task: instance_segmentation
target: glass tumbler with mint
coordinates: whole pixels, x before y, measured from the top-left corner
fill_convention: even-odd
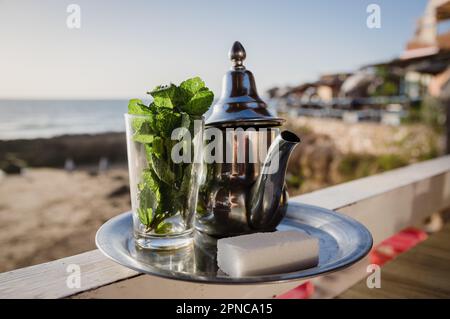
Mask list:
[[[204,122],[203,115],[211,105],[214,96],[201,79],[197,77],[185,81],[178,85],[160,86],[149,92],[154,101],[147,105],[137,98],[129,101],[128,112],[125,116],[126,123],[127,145],[134,234],[137,244],[143,248],[164,250],[180,248],[189,245],[192,241],[193,221],[196,209],[198,193],[203,176],[202,152]]]

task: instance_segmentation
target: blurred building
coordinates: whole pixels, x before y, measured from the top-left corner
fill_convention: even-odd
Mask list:
[[[428,3],[423,16],[418,21],[414,37],[407,43],[406,50],[402,56],[405,59],[420,56],[428,55],[437,53],[440,50],[450,50],[450,31],[440,33],[439,25],[450,18],[450,0],[430,0]]]
[[[391,65],[403,68],[405,72],[405,93],[413,98],[417,98],[428,94],[432,96],[440,96],[445,85],[450,80],[450,30],[441,31],[441,26],[450,21],[450,0],[430,0],[426,8],[423,16],[419,19],[414,36],[407,44],[405,50],[398,60],[392,61]]]
[[[382,120],[386,112],[392,113],[394,109],[399,117],[404,116],[411,104],[419,105],[426,96],[442,97],[449,86],[450,76],[450,30],[447,25],[450,20],[450,0],[430,0],[427,5],[424,14],[418,21],[414,35],[406,44],[404,52],[397,58],[393,60],[375,64],[367,65],[352,73],[345,73],[324,75],[317,81],[283,89],[276,88],[269,92],[270,96],[279,100],[279,110],[301,115],[328,116],[345,118],[344,111],[359,111],[355,119],[368,118],[376,120]],[[401,123],[397,118],[393,123]],[[311,109],[324,111],[311,111]]]

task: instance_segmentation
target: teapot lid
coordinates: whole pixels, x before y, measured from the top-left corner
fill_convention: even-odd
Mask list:
[[[212,113],[206,121],[206,125],[211,126],[231,127],[240,126],[279,126],[285,120],[273,116],[269,111],[265,102],[258,95],[253,74],[242,65],[246,55],[245,49],[240,42],[236,41],[233,45],[229,53],[229,57],[232,63],[232,68],[223,76],[222,93],[220,98],[213,106]]]

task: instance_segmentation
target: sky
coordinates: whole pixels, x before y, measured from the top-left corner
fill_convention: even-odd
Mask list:
[[[33,98],[70,99],[99,98],[106,99],[144,97],[146,91],[157,85],[171,82],[176,83],[193,76],[200,76],[216,94],[220,93],[222,76],[229,68],[228,51],[235,40],[239,40],[247,50],[246,67],[254,73],[258,89],[261,94],[273,86],[293,85],[316,80],[321,74],[352,71],[364,65],[398,57],[413,34],[417,20],[424,11],[426,0],[316,0],[312,1],[286,0],[211,1],[201,0],[180,1],[170,0],[161,1],[53,0],[28,1],[22,0],[0,0],[0,98]],[[366,8],[371,3],[379,4],[381,11],[381,29],[369,29],[366,24],[367,15]],[[78,4],[81,10],[80,28],[67,28],[67,7],[71,4]]]

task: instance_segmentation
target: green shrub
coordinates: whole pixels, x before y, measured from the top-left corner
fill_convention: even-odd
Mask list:
[[[374,168],[374,164],[376,159],[373,155],[357,154],[352,153],[344,156],[341,160],[338,166],[338,170],[340,174],[344,180],[350,180],[359,178],[367,176],[373,174]]]
[[[380,172],[397,168],[408,164],[408,161],[402,156],[395,154],[390,154],[378,156],[363,154],[348,154],[343,157],[338,166],[339,173],[345,181],[361,178]]]
[[[394,169],[408,164],[408,161],[401,156],[396,154],[385,154],[387,155],[382,155],[378,157],[376,161],[378,166],[381,171],[384,171]]]
[[[420,104],[415,104],[411,105],[407,117],[403,121],[403,123],[423,123],[429,126],[439,133],[443,131],[445,124],[445,109],[443,103],[439,99],[429,96],[425,96]]]
[[[291,188],[298,189],[300,188],[302,184],[302,180],[301,176],[296,174],[292,174],[288,173],[286,176],[286,182],[288,187]]]

